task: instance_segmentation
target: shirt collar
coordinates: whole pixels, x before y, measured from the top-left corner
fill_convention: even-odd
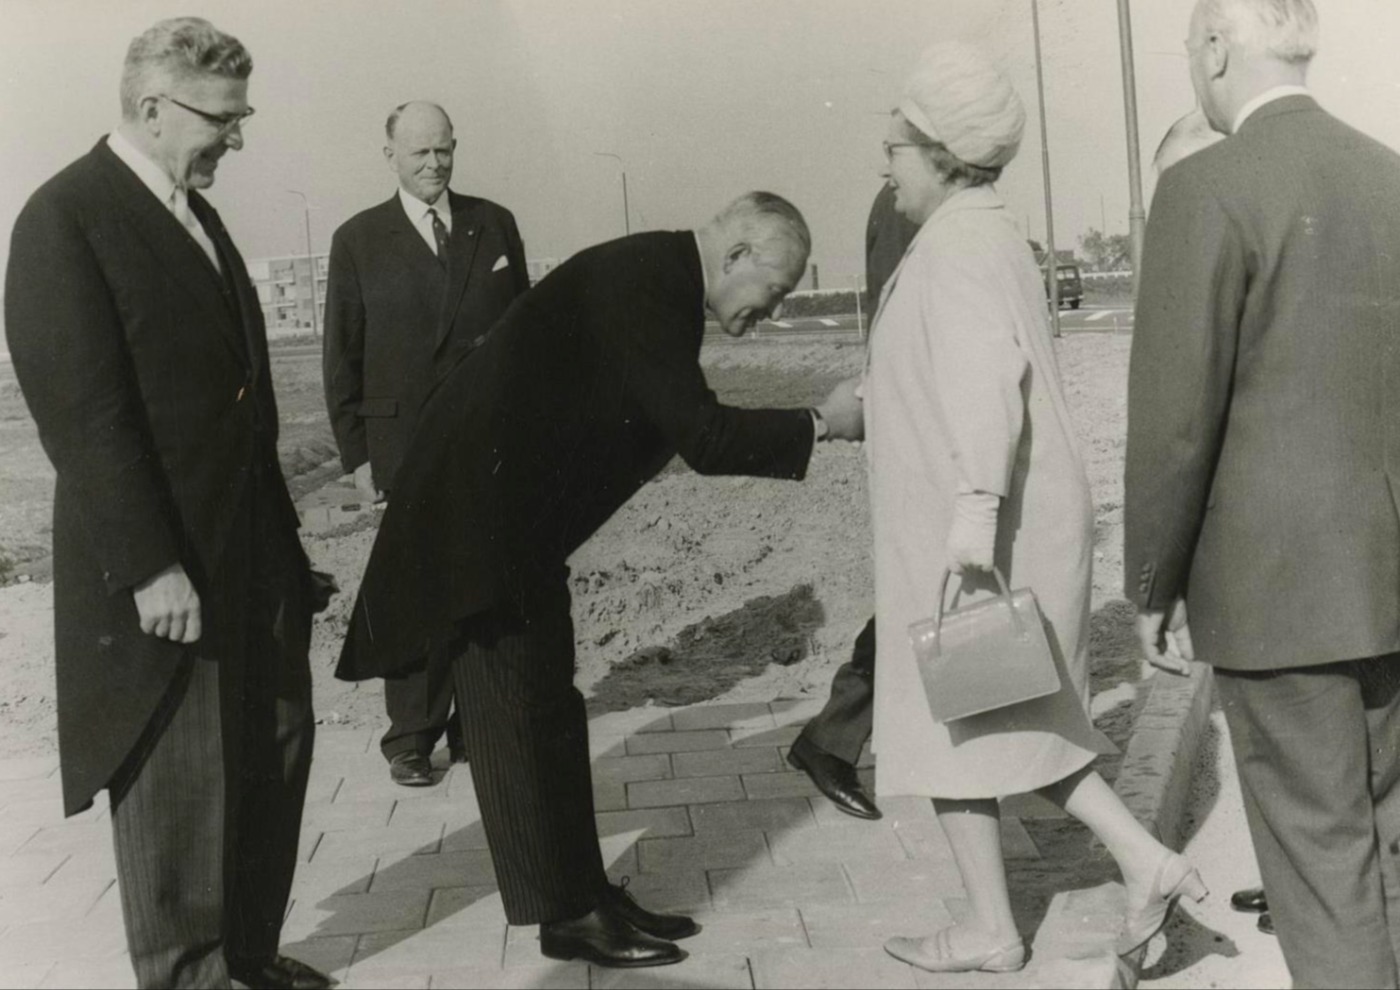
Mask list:
[[[1245,104],[1236,116],[1231,130],[1231,134],[1237,133],[1246,120],[1256,111],[1266,104],[1285,97],[1299,95],[1312,95],[1306,86],[1287,84],[1273,87],[1259,94]]]
[[[169,206],[177,185],[166,171],[118,130],[114,130],[108,135],[107,142],[110,150],[135,173],[138,178],[163,205]]]
[[[406,191],[400,186],[397,191],[402,206],[410,220],[416,224],[424,220],[429,209],[436,210],[440,218],[446,223],[450,225],[450,206],[448,189],[444,189],[437,199],[431,204],[426,203]]]

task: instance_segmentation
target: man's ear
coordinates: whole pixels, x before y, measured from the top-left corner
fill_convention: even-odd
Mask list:
[[[732,267],[742,258],[750,254],[752,250],[751,246],[746,242],[740,242],[731,246],[725,253],[722,266],[722,271],[727,275]]]
[[[391,170],[394,170],[394,154],[392,146],[389,145],[385,145],[382,150],[385,161]]]
[[[1228,69],[1230,56],[1228,44],[1223,36],[1217,33],[1209,36],[1206,43],[1206,47],[1208,78],[1214,80],[1223,77]]]
[[[161,129],[160,98],[155,95],[148,95],[141,98],[138,104],[137,120],[152,134],[159,135]]]

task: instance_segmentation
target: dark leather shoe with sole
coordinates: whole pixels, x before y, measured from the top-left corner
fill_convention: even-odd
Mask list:
[[[787,754],[787,762],[795,768],[805,772],[817,788],[843,812],[862,819],[875,820],[882,818],[882,814],[871,798],[866,794],[857,776],[854,765],[823,751],[800,735]]]
[[[611,968],[634,968],[675,964],[686,958],[688,954],[671,942],[646,934],[601,904],[595,910],[580,918],[567,921],[543,923],[540,927],[541,952],[547,957],[560,960],[582,959],[595,965]]]
[[[1267,900],[1264,889],[1260,887],[1239,890],[1232,894],[1230,901],[1231,907],[1236,911],[1248,913],[1261,913],[1268,910]]]
[[[616,915],[644,933],[662,939],[673,941],[693,936],[701,932],[701,926],[688,916],[663,914],[649,911],[641,906],[627,890],[629,878],[624,876],[620,885],[607,884],[602,893],[600,902]]]
[[[1276,936],[1276,932],[1271,913],[1265,910],[1259,917],[1257,923],[1258,930],[1266,934]]]
[[[393,782],[405,786],[431,786],[436,782],[428,758],[414,751],[407,751],[396,754],[390,761],[390,774]]]
[[[251,988],[265,988],[269,990],[328,990],[338,985],[336,980],[306,964],[289,957],[278,955],[271,960],[260,963],[245,963],[229,961],[229,974],[231,979]]]

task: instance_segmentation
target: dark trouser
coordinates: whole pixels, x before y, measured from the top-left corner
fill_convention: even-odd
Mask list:
[[[1231,735],[1249,826],[1280,944],[1296,987],[1395,987],[1397,983],[1396,934],[1400,929],[1400,888],[1397,884],[1396,859],[1400,846],[1400,653],[1379,658],[1265,672],[1216,671],[1216,679]]]
[[[834,677],[830,697],[824,709],[804,727],[801,735],[818,748],[853,765],[858,761],[861,751],[871,735],[873,714],[875,659],[875,620],[873,616],[856,638],[850,662],[841,666]]]
[[[450,650],[435,650],[429,657],[425,668],[399,677],[384,678],[385,709],[391,724],[381,740],[381,752],[388,761],[401,752],[415,751],[426,757],[431,755],[439,739],[446,733],[450,745],[460,740],[460,733],[455,720],[451,717],[454,695],[451,654]]]
[[[576,918],[591,911],[606,880],[595,823],[585,704],[573,683],[575,651],[567,583],[561,581],[534,600],[524,617],[497,610],[479,615],[466,622],[453,665],[462,728],[483,824],[509,924],[522,925]]]

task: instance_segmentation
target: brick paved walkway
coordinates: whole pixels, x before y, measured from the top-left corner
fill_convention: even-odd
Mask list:
[[[1118,977],[1110,945],[1122,891],[1092,871],[1090,888],[1052,895],[1085,875],[1075,862],[1047,862],[1024,825],[1049,807],[1023,798],[1004,804],[1004,838],[1022,930],[1035,933],[1032,963],[1019,975],[934,977],[889,958],[879,947],[890,934],[924,934],[959,917],[964,905],[958,875],[929,800],[884,798],[882,822],[860,822],[839,813],[782,760],[787,746],[817,706],[809,701],[636,710],[592,720],[595,791],[604,854],[612,877],[630,876],[630,889],[649,908],[693,912],[706,928],[684,944],[692,958],[669,968],[622,971],[549,961],[539,954],[535,929],[506,926],[466,765],[451,767],[436,787],[411,789],[391,784],[372,732],[320,728],[294,893],[283,934],[286,951],[336,975],[351,987],[836,987],[1111,986]],[[0,760],[0,986],[121,987],[134,985],[124,946],[106,805],[63,821],[55,759]]]

